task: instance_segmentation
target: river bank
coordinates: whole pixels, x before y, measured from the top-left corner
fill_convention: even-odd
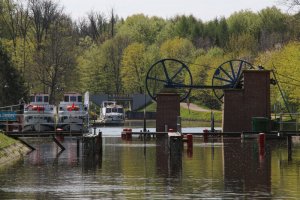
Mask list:
[[[29,148],[20,142],[9,137],[0,132],[0,169],[13,163],[16,162],[21,159],[28,153],[31,151]]]

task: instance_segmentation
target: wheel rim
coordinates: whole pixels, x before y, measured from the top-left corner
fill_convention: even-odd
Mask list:
[[[191,73],[187,66],[182,62],[178,60],[174,59],[162,59],[157,62],[151,66],[147,74],[146,79],[146,88],[149,95],[153,100],[157,101],[157,94],[161,92],[167,88],[173,92],[179,94],[180,98],[180,101],[184,101],[189,95],[191,91],[190,85],[192,85],[192,78]]]
[[[255,68],[249,62],[242,60],[229,60],[220,65],[216,70],[213,76],[212,81],[212,86],[222,86],[225,88],[241,88],[243,85],[243,70],[251,69]],[[223,103],[224,92],[223,89],[219,89],[213,88],[213,91],[218,100]]]

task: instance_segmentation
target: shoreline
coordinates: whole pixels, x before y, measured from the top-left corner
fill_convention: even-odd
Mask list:
[[[32,150],[20,142],[16,140],[14,141],[16,142],[6,147],[1,148],[0,151],[0,169],[8,166],[20,160],[25,156]],[[8,138],[8,136],[3,137],[6,138],[4,137]],[[4,134],[3,135],[5,134],[1,133],[0,134]],[[0,142],[2,142],[1,140]]]

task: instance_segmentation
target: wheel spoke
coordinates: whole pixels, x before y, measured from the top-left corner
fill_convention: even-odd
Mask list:
[[[168,81],[159,79],[152,77],[148,77],[149,80],[152,80],[160,82],[167,83],[167,82]]]
[[[173,82],[173,80],[184,68],[184,66],[182,66],[173,76],[170,80],[172,80]]]
[[[163,60],[162,63],[165,76],[167,81],[171,80],[170,79],[168,74],[167,69],[165,65],[165,60]]]
[[[229,80],[223,78],[217,77],[213,77],[216,79],[226,82],[233,83],[231,82],[233,81]]]
[[[231,72],[233,76],[234,79],[236,79],[234,70],[233,66],[232,61],[228,62],[230,63]]]
[[[233,81],[234,79],[227,73],[229,72],[227,72],[221,67],[220,66],[221,71],[223,71],[227,76],[228,77]]]
[[[243,65],[243,61],[241,61],[239,67],[238,72],[236,77],[238,80],[239,77],[243,66],[241,65]]]

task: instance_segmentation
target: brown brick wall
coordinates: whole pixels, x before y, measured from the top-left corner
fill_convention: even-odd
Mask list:
[[[261,71],[257,70],[251,70],[247,71],[244,71],[244,89],[232,89],[224,90],[224,100],[223,123],[223,132],[233,132],[252,131],[252,117],[265,117],[270,118],[270,71],[265,70]]]
[[[168,125],[168,129],[172,129],[176,131],[177,131],[177,116],[180,116],[180,98],[178,94],[172,93],[161,93],[157,95],[157,103],[156,124],[156,130],[157,132],[161,132],[165,131],[165,125]]]

